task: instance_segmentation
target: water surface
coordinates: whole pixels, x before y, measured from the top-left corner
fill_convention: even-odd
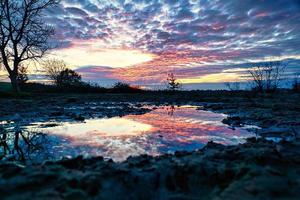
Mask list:
[[[226,125],[221,122],[227,115],[201,110],[197,110],[195,106],[183,106],[179,107],[171,106],[161,106],[148,113],[140,115],[129,115],[122,117],[105,118],[95,119],[89,119],[82,122],[59,122],[37,123],[24,127],[28,133],[38,132],[40,135],[36,137],[37,141],[35,145],[39,144],[41,147],[30,153],[30,159],[35,160],[58,159],[65,157],[75,157],[79,155],[83,155],[87,157],[94,156],[102,156],[106,158],[110,158],[116,161],[122,161],[131,156],[135,156],[143,154],[158,155],[165,153],[174,153],[175,151],[184,150],[190,151],[201,148],[208,142],[212,141],[227,145],[237,144],[245,142],[246,138],[255,136],[255,133],[249,131],[247,127],[236,128],[234,129]]]

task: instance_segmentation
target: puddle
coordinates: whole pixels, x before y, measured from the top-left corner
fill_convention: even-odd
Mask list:
[[[94,156],[102,156],[106,158],[110,158],[116,161],[123,161],[130,156],[135,156],[143,154],[158,155],[165,153],[173,153],[176,151],[185,150],[189,151],[201,148],[208,142],[212,141],[227,145],[231,145],[245,142],[246,138],[255,136],[254,132],[249,131],[249,127],[244,127],[232,129],[221,122],[227,116],[223,114],[215,113],[209,111],[197,110],[195,106],[184,106],[180,107],[168,106],[162,106],[148,113],[141,115],[128,115],[123,117],[119,117],[95,119],[90,119],[83,122],[59,122],[37,123],[24,127],[27,133],[32,133],[36,132],[43,133],[44,141],[39,143],[43,146],[29,155],[33,161],[42,161],[46,159],[59,159],[63,157],[75,157],[79,155],[83,155],[87,157]],[[23,141],[22,145],[26,145]]]

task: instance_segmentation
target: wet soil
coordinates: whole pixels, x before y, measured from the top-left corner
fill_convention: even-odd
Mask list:
[[[157,157],[152,157],[146,155],[128,159],[120,164],[105,160],[101,157],[86,159],[81,157],[34,165],[24,166],[14,162],[0,161],[0,199],[7,199],[300,199],[300,152],[299,148],[300,106],[300,95],[288,92],[260,95],[244,92],[240,93],[220,92],[200,92],[196,93],[160,94],[119,94],[38,96],[21,99],[0,99],[0,121],[24,119],[37,120],[61,119],[80,120],[99,115],[111,116],[149,112],[142,106],[146,104],[155,106],[165,104],[191,104],[202,105],[204,109],[230,114],[223,122],[232,126],[233,128],[245,124],[259,125],[262,129],[258,131],[258,136],[281,138],[277,143],[260,138],[252,138],[243,144],[232,146],[225,146],[210,142],[201,150],[190,152],[177,152],[173,155],[164,155]],[[119,109],[110,109],[110,104],[116,104],[112,102],[122,105]],[[81,111],[71,110],[72,106],[83,106]],[[100,101],[105,106],[98,106]],[[90,104],[96,103],[96,108]]]

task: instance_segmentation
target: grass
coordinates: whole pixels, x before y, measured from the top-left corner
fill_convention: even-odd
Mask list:
[[[0,82],[0,91],[3,92],[8,92],[12,90],[11,84],[7,82]]]
[[[11,85],[9,82],[0,82],[0,98],[21,98],[30,96],[30,93],[26,92],[17,93],[13,92]]]

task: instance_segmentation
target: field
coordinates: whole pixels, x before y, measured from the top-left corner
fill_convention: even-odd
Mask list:
[[[300,153],[299,137],[300,129],[300,94],[289,91],[283,91],[273,94],[259,94],[247,91],[230,92],[226,91],[195,91],[191,92],[144,92],[136,94],[105,93],[93,94],[30,94],[19,98],[9,97],[0,98],[0,110],[0,121],[6,122],[22,120],[26,123],[44,121],[72,121],[85,120],[95,116],[107,117],[122,116],[129,114],[142,115],[150,110],[142,109],[144,105],[158,106],[163,105],[199,105],[201,109],[224,113],[228,115],[222,122],[230,125],[233,129],[247,124],[261,127],[257,133],[257,138],[249,138],[246,143],[233,146],[226,146],[212,142],[208,143],[205,147],[199,150],[178,152],[154,157],[146,155],[135,157],[130,157],[122,163],[116,163],[110,160],[104,160],[103,157],[85,158],[81,157],[51,161],[33,165],[27,165],[14,159],[14,155],[4,156],[0,164],[0,192],[3,199],[18,199],[22,198],[43,199],[117,199],[121,196],[125,199],[200,199],[238,199],[242,196],[245,199],[299,199],[300,179]],[[1,141],[5,144],[13,145],[17,143],[9,142],[5,143],[5,138],[9,139],[3,129],[5,137]],[[275,142],[269,138],[280,138],[280,142]],[[3,149],[8,147],[3,145]]]
[[[11,84],[6,82],[0,82],[0,92],[6,92],[11,90]]]

